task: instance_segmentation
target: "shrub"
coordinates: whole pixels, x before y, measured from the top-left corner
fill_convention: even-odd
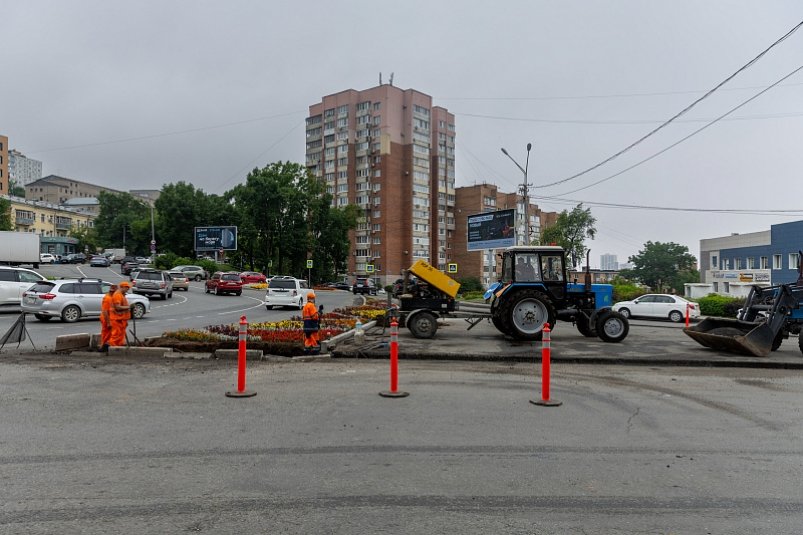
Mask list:
[[[466,277],[457,280],[460,284],[460,291],[464,294],[471,292],[483,292],[483,286],[479,277]]]
[[[621,282],[617,280],[613,282],[613,298],[614,302],[634,300],[633,299],[645,294],[645,290],[641,287],[637,286],[634,284]]]
[[[730,297],[714,294],[710,294],[697,300],[700,307],[701,314],[705,316],[726,317],[735,317],[737,310],[743,306],[745,301],[744,298],[738,298]]]

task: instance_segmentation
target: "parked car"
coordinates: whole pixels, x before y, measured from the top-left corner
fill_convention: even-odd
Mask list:
[[[131,281],[133,293],[145,295],[149,296],[154,295],[159,295],[162,300],[166,300],[168,298],[172,298],[173,286],[173,282],[171,277],[167,272],[159,270],[146,268],[141,268],[135,272],[132,272],[132,277]]]
[[[325,286],[332,288],[342,290],[351,291],[351,286],[349,283],[342,281],[336,281],[334,282],[329,283]]]
[[[301,310],[307,301],[307,294],[310,290],[306,280],[285,276],[281,277],[274,277],[270,280],[266,295],[265,301],[267,310],[271,310],[274,306],[293,307]]]
[[[173,280],[173,289],[177,291],[178,290],[189,291],[189,280],[184,272],[171,270],[167,272]]]
[[[377,289],[373,280],[367,277],[357,277],[352,287],[352,291],[355,295],[360,294],[377,295]]]
[[[243,286],[239,273],[235,272],[215,272],[205,283],[205,289],[206,293],[211,293],[218,295],[228,293],[230,294],[241,295]]]
[[[91,258],[89,262],[90,266],[101,267],[110,267],[111,263],[110,259],[104,255],[96,255]]]
[[[63,260],[64,263],[76,264],[80,263],[82,264],[86,263],[86,255],[82,253],[73,253],[67,255]]]
[[[96,318],[100,316],[101,304],[104,295],[108,292],[110,283],[97,279],[79,278],[77,279],[59,279],[54,281],[44,280],[38,282],[23,294],[22,307],[23,312],[32,313],[39,321],[48,321],[53,318],[59,318],[65,322],[74,322],[83,318]],[[150,311],[150,301],[145,297],[129,293],[126,297],[132,309],[132,316],[138,320]]]
[[[170,271],[180,271],[186,274],[189,279],[197,281],[209,279],[209,273],[203,268],[199,266],[195,265],[180,265],[172,268]]]
[[[40,263],[56,263],[57,259],[56,258],[53,254],[47,253],[40,253]]]
[[[240,273],[240,278],[244,284],[257,283],[267,283],[267,277],[263,274],[258,272],[248,271]]]
[[[37,272],[29,269],[6,266],[0,266],[0,306],[19,306],[24,292],[39,281],[46,280],[44,276]]]
[[[680,296],[668,294],[645,294],[633,300],[617,302],[612,306],[613,310],[618,312],[627,318],[632,317],[659,318],[665,318],[677,323],[685,320],[687,305],[690,318],[700,318],[700,309],[698,304],[687,300]]]

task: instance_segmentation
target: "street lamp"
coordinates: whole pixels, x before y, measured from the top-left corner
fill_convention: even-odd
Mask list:
[[[529,157],[532,146],[532,143],[528,143],[526,147],[527,153],[525,167],[523,167],[509,154],[505,148],[501,148],[502,153],[506,155],[522,172],[524,176],[524,183],[519,186],[522,193],[524,200],[525,235],[525,245],[530,245],[530,232],[529,209],[529,187],[532,185],[528,183],[528,171]]]

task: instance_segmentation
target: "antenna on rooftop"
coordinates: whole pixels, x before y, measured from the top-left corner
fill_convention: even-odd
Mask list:
[[[393,78],[394,74],[393,71],[390,75],[389,80],[389,85],[392,86],[393,86]]]
[[[382,74],[380,71],[379,76],[379,84],[381,87],[382,83]]]

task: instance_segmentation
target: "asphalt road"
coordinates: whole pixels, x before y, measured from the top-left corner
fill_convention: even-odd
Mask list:
[[[265,290],[244,289],[242,296],[205,294],[204,281],[196,282],[192,281],[188,291],[174,291],[171,299],[162,300],[156,295],[151,300],[151,312],[136,322],[137,338],[158,336],[167,331],[191,328],[201,328],[211,325],[238,323],[241,316],[245,315],[249,323],[278,321],[300,315],[300,311],[291,309],[275,309],[268,311],[264,305]],[[99,319],[85,319],[72,324],[54,320],[42,323],[28,314],[26,324],[30,338],[19,345],[20,350],[53,350],[57,336],[80,333],[100,333]],[[57,265],[42,265],[38,271],[48,277],[91,277],[113,282],[129,279],[120,275],[119,264],[108,268],[94,267],[87,265]],[[352,304],[355,296],[345,291],[329,291],[317,293],[317,302],[327,310]],[[8,331],[20,314],[19,308],[0,310],[0,335]],[[5,350],[16,349],[17,343],[6,345]],[[129,322],[129,329],[133,328],[133,322]]]
[[[552,534],[611,533],[746,533],[799,534],[803,528],[803,415],[803,376],[790,370],[562,365],[553,374],[552,392],[560,407],[538,407],[538,371],[526,363],[403,361],[401,385],[411,396],[392,400],[376,395],[387,388],[387,361],[364,359],[256,362],[249,367],[248,388],[258,393],[250,399],[225,398],[237,381],[233,362],[174,360],[135,361],[105,357],[13,356],[0,357],[0,532],[6,534],[49,533],[524,533]]]

